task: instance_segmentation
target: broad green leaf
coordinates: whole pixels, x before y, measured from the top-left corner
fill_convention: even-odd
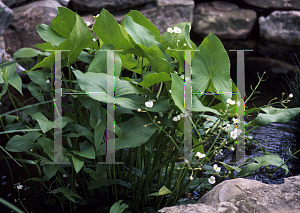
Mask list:
[[[183,81],[178,75],[171,73],[172,80],[171,91],[172,91],[171,95],[174,101],[176,106],[184,113],[185,112],[184,105],[184,83]]]
[[[98,18],[97,18],[93,27],[93,31],[106,45],[111,44],[113,45],[115,49],[120,49],[124,50],[131,49],[135,49],[133,45],[130,42],[127,37],[126,31],[121,30],[120,26],[115,19],[114,16],[109,13],[106,9],[102,9],[101,13],[100,13]]]
[[[89,129],[78,124],[71,124],[70,126],[74,129],[75,129],[77,133],[79,133],[82,137],[83,135],[88,136],[93,136],[93,134]]]
[[[72,156],[72,162],[73,162],[76,173],[80,173],[79,172],[83,166],[84,165],[84,161],[83,161],[79,159],[74,156]]]
[[[57,32],[59,34],[65,38],[69,38],[70,35],[76,23],[76,18],[78,15],[69,9],[68,8],[60,7],[58,9],[57,15],[51,22],[51,28]]]
[[[50,179],[55,175],[58,170],[60,165],[58,164],[45,164],[43,168],[43,171],[46,176]]]
[[[115,151],[120,150],[118,149],[137,147],[147,142],[158,128],[157,127],[153,125],[149,125],[146,127],[144,126],[148,124],[152,121],[147,116],[139,115],[142,117],[135,117],[128,120],[119,124],[119,126],[122,131],[123,137],[117,138],[115,140]],[[99,155],[103,155],[106,154],[106,144],[103,144],[100,148]]]
[[[3,94],[4,95],[8,89],[8,75],[6,69],[7,71],[6,67],[2,69],[1,67],[1,71],[4,73],[1,73],[3,78],[3,83],[4,81],[2,88],[2,90],[0,96],[0,100]],[[3,65],[6,64],[6,66],[8,66],[12,65],[14,63],[11,63],[8,65],[6,63],[2,63],[1,65],[5,66]]]
[[[81,151],[75,150],[73,150],[73,153],[79,155],[79,156],[91,159],[95,159],[95,151],[93,145],[86,141],[83,142],[79,144],[80,150]]]
[[[50,159],[54,161],[54,141],[50,139],[44,137],[40,137],[37,139],[38,143],[42,146],[44,152],[48,155]],[[61,147],[62,149],[62,161],[65,162],[69,162],[69,158],[65,156],[68,151],[68,150],[63,147]],[[56,153],[59,155],[60,155],[60,153]],[[59,144],[58,146],[60,146]]]
[[[68,56],[70,60],[71,61],[75,61],[76,59],[82,51],[82,50],[90,45],[92,41],[92,35],[89,28],[88,27],[80,16],[76,14],[75,20],[76,20],[75,24],[72,30],[68,39],[61,43],[57,48],[57,49],[62,50],[71,50],[69,51],[68,52]]]
[[[22,81],[19,75],[15,72],[16,68],[16,63],[12,63],[14,64],[11,64],[7,66],[6,67],[6,71],[8,83],[14,87],[16,89],[23,95],[22,90]]]
[[[123,200],[119,200],[119,201],[114,203],[110,209],[110,213],[122,213],[125,209],[129,207],[130,206],[124,203],[121,205],[121,204]]]
[[[45,53],[38,50],[36,50],[32,48],[22,48],[20,49],[16,52],[14,53],[13,58],[14,59],[21,58],[25,58],[36,57],[37,55],[41,55],[48,56],[51,54],[49,53]]]
[[[35,147],[34,144],[37,138],[41,136],[41,133],[35,132],[30,132],[25,135],[21,136],[20,135],[16,135],[11,138],[6,145],[5,149],[12,152],[20,152],[27,151]]]
[[[269,109],[266,107],[260,109],[267,113],[259,113],[256,118],[247,124],[247,126],[262,126],[267,125],[273,122],[280,123],[284,123],[288,121],[297,115],[300,111],[300,107],[294,108],[287,108],[289,109],[281,108],[275,108],[271,106],[270,105]]]
[[[130,16],[134,22],[142,26],[143,26],[149,30],[155,37],[156,41],[160,41],[161,35],[160,37],[160,33],[157,27],[152,24],[142,13],[136,10],[131,10],[130,12],[126,14],[126,16]],[[123,19],[122,24],[124,27],[124,23],[125,19]]]
[[[163,186],[162,186],[159,191],[159,192],[154,193],[147,195],[150,196],[160,196],[172,193],[167,187]]]
[[[218,111],[209,107],[205,107],[197,97],[198,96],[194,95],[192,97],[192,111],[199,112],[211,112],[218,115],[221,115]]]
[[[214,35],[211,32],[204,40],[198,48],[200,51],[195,53],[192,61],[193,69],[193,88],[194,92],[200,93],[204,93],[206,89],[209,85],[214,89],[214,92],[224,93],[225,92],[230,92],[221,95],[222,102],[226,105],[226,100],[232,97],[231,90],[232,92],[232,86],[230,76],[230,63],[228,55],[223,45],[219,39]]]
[[[164,72],[160,73],[152,73],[147,75],[139,85],[144,86],[142,87],[148,88],[153,85],[156,84],[161,83],[159,82],[170,81],[172,80],[169,75],[170,74],[168,74]]]
[[[66,40],[65,38],[61,36],[57,33],[49,26],[45,24],[42,24],[38,26],[37,25],[36,29],[39,35],[44,41],[49,42],[56,46],[57,46],[61,43]]]
[[[58,187],[58,190],[65,195],[65,197],[72,201],[73,202],[77,203],[74,199],[74,197],[81,199],[82,199],[79,195],[73,192],[72,190],[65,188]]]
[[[143,105],[143,108],[146,109],[146,108],[149,110],[147,111],[154,112],[162,112],[166,111],[170,109],[169,103],[170,99],[164,99],[166,100],[162,100],[156,101],[154,102],[153,107],[150,108],[145,107],[145,105]]]
[[[38,68],[51,68],[54,64],[55,59],[55,55],[53,52],[52,54],[46,57],[40,62],[38,63],[33,67],[28,71],[30,71],[34,70]],[[54,47],[53,49],[55,49]]]
[[[43,51],[52,50],[50,49],[55,49],[55,47],[49,42],[46,43],[38,44],[34,46],[33,47],[37,48]]]
[[[126,16],[125,18],[124,25],[125,28],[128,33],[132,38],[136,44],[142,45],[149,48],[153,45],[155,41],[155,37],[148,29],[141,25],[134,22],[132,18],[130,16]]]

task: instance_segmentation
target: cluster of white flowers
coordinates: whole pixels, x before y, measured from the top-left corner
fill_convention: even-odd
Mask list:
[[[231,105],[234,105],[236,103],[237,107],[241,106],[240,105],[240,101],[234,102],[236,101],[234,101],[231,99],[227,99],[226,102]]]
[[[172,33],[181,33],[181,29],[177,27],[174,27],[174,29],[170,28],[167,29],[167,32]]]

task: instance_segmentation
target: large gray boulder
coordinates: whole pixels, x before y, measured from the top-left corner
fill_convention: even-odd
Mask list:
[[[194,2],[193,0],[184,0],[186,1],[178,0],[157,0],[157,6],[153,8],[141,10],[138,10],[159,29],[161,35],[165,33],[169,27],[182,22],[188,22],[192,23],[193,20]],[[115,16],[116,19],[120,24],[126,15],[117,15],[119,16]]]
[[[238,38],[246,38],[253,28],[256,20],[256,12],[251,10],[245,9],[241,9],[236,5],[228,2],[222,1],[214,1],[216,2],[198,4],[194,12],[193,25],[193,31],[201,35],[207,35],[211,32],[215,34],[219,38],[233,39]]]
[[[273,11],[269,16],[265,17],[263,17],[263,16],[259,18],[260,36],[266,39],[266,40],[270,40],[280,42],[285,42],[293,44],[300,44],[300,27],[299,23],[300,21],[300,11]]]
[[[152,3],[156,1],[157,0],[104,0],[106,1],[100,0],[71,0],[70,5],[75,11],[84,11],[84,12],[88,11],[94,13],[100,13],[100,11],[104,8],[108,10],[109,11],[118,11],[131,8],[133,7],[140,6],[144,5],[148,3]]]
[[[13,12],[10,8],[6,7],[6,5],[0,1],[0,11],[1,9],[1,8],[5,8],[0,14],[0,37],[4,32],[9,26],[13,19]]]
[[[241,0],[250,5],[251,5],[262,8],[269,9],[283,9],[281,10],[290,9],[300,9],[300,1],[298,0]]]
[[[51,1],[45,0],[47,1],[39,1],[28,4],[23,6],[17,7],[13,9],[14,13],[14,17],[10,27],[3,34],[6,46],[6,48],[10,47],[9,53],[14,53],[19,49],[25,47],[30,47],[40,43],[44,43],[45,42],[41,39],[36,30],[36,26],[41,24],[45,24],[50,25],[53,18],[57,15],[58,7],[63,7],[60,3],[56,1]]]
[[[2,0],[3,3],[7,5],[10,5],[10,7],[13,6],[20,4],[29,0]]]
[[[160,212],[171,213],[201,213],[216,212],[240,213],[251,213],[255,212],[260,213],[300,213],[300,176],[292,176],[294,177],[284,178],[284,184],[265,184],[258,181],[239,178],[225,181],[217,185],[200,199],[197,204],[193,204],[169,207],[164,208],[158,211]]]

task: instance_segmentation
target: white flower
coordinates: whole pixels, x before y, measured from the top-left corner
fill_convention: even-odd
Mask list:
[[[238,135],[239,135],[243,132],[241,131],[243,130],[235,128],[230,134],[233,139],[236,139]]]
[[[190,176],[190,180],[193,180],[193,178],[194,177]]]
[[[217,164],[214,164],[213,167],[216,172],[220,172],[221,170],[220,166],[219,168]]]
[[[176,33],[181,33],[181,29],[177,27],[176,28],[175,26],[173,31]]]
[[[187,46],[187,44],[185,43],[182,45]]]
[[[197,152],[196,155],[197,156],[200,158],[204,158],[206,155],[199,152]]]
[[[167,32],[172,33],[173,33],[173,32],[172,28],[168,28],[167,31]]]
[[[240,119],[233,118],[233,122],[239,124],[240,123]]]
[[[253,136],[248,136],[248,139],[253,139]]]
[[[233,147],[230,148],[232,152],[233,151],[236,149]]]
[[[19,190],[23,188],[23,185],[19,185],[18,184],[17,189],[19,189]]]
[[[227,124],[227,128],[231,127],[230,126],[230,124]]]
[[[169,89],[169,93],[172,93],[171,89],[170,91]]]
[[[189,160],[185,159],[185,163],[189,164]]]
[[[185,80],[188,81],[191,79],[188,77],[186,77]]]
[[[230,135],[233,139],[236,139],[238,135],[237,133],[238,132],[234,130],[234,131],[231,132]]]
[[[162,117],[163,117],[163,112],[158,112],[159,116]]]
[[[184,75],[181,75],[180,78],[184,79]]]
[[[47,79],[46,83],[50,83],[50,81],[51,80]]]
[[[222,156],[223,154],[223,150],[221,149],[220,148],[219,152]]]
[[[63,174],[63,177],[66,178],[68,176],[65,174]]]
[[[177,40],[177,43],[181,42],[179,41],[181,40]]]
[[[88,27],[89,25],[90,27],[91,23],[87,21],[88,22],[85,22]]]
[[[142,110],[140,108],[136,111],[141,112]]]
[[[236,103],[238,108],[240,105],[240,101],[237,101]]]
[[[292,98],[293,96],[292,92],[289,96],[289,98]]]
[[[167,50],[170,50],[170,47],[167,47]]]
[[[173,121],[177,121],[180,120],[180,115],[176,115],[178,116],[173,117]]]
[[[145,102],[145,106],[151,108],[153,107],[153,101],[149,100],[150,101]]]
[[[176,74],[178,74],[178,72],[176,71],[173,72]]]
[[[236,102],[230,99],[227,99],[226,103],[227,102],[229,104],[234,105],[235,103]]]
[[[215,181],[215,177],[213,176],[211,176],[208,180],[210,184],[213,184],[217,181]]]
[[[96,40],[97,39],[93,38],[93,42],[96,42]]]
[[[187,113],[181,113],[180,116],[183,117],[187,117]]]

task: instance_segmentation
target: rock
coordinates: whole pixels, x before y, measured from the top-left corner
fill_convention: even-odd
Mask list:
[[[156,1],[154,0],[108,0],[104,1],[94,0],[73,0],[70,2],[70,6],[73,10],[78,11],[84,11],[84,12],[88,11],[91,13],[100,13],[103,8],[104,8],[111,12],[114,11],[118,11],[138,6],[142,6],[148,4],[146,3],[151,3]]]
[[[200,198],[198,202],[199,203],[207,204],[208,205],[217,204],[220,202],[226,202],[232,199],[237,195],[241,194],[243,190],[257,187],[261,186],[265,185],[264,184],[258,181],[241,178],[235,178],[237,179],[228,180],[224,181],[221,183],[217,185],[210,191]]]
[[[0,36],[0,49],[5,49],[6,47],[5,46],[4,37],[2,36]]]
[[[14,14],[13,16],[13,11],[9,8],[7,7],[6,6],[5,4],[0,1],[0,9],[6,7],[5,9],[3,9],[5,10],[0,13],[0,37],[9,26],[12,21]]]
[[[7,48],[10,47],[9,53],[14,53],[19,49],[25,47],[30,47],[40,43],[45,43],[40,37],[36,31],[36,26],[41,24],[45,24],[50,25],[52,20],[57,14],[58,7],[62,7],[62,5],[56,1],[37,1],[23,6],[17,7],[13,9],[14,13],[14,17],[10,27],[3,34],[5,42]]]
[[[284,184],[265,184],[258,181],[240,178],[224,181],[216,186],[199,200],[197,204],[193,204],[176,206],[163,208],[158,212],[175,213],[183,212],[190,213],[222,212],[235,213],[251,213],[255,212],[270,213],[300,213],[300,176],[294,176],[292,177],[284,178]]]
[[[193,19],[194,1],[192,0],[184,0],[186,1],[178,0],[158,0],[157,2],[157,6],[154,8],[147,9],[143,10],[139,10],[142,14],[154,24],[159,30],[161,35],[165,33],[167,30],[167,28],[179,23],[184,22],[188,22],[192,23]],[[116,19],[120,24],[126,15],[117,15],[119,16],[115,16]]]
[[[71,0],[58,0],[59,4],[60,3],[65,7],[67,7],[70,1]]]
[[[281,1],[275,0],[242,0],[246,3],[250,5],[262,8],[269,9],[280,9],[284,10],[287,9],[291,9],[295,10],[296,9],[300,9],[300,1],[296,0],[285,0]]]
[[[15,6],[24,2],[29,1],[27,0],[2,0],[2,2],[6,5],[11,5],[8,7]]]
[[[300,11],[275,11],[265,18],[263,16],[259,18],[259,20],[260,36],[266,39],[266,40],[270,40],[280,42],[285,42],[293,44],[297,44],[300,45],[300,27],[299,23],[300,19]]]
[[[211,32],[215,34],[219,38],[233,39],[242,38],[246,38],[253,28],[256,20],[256,12],[251,10],[245,9],[241,9],[236,5],[228,2],[220,1],[214,1],[216,2],[198,4],[196,8],[194,13],[193,24],[193,31],[203,36],[207,35]]]

